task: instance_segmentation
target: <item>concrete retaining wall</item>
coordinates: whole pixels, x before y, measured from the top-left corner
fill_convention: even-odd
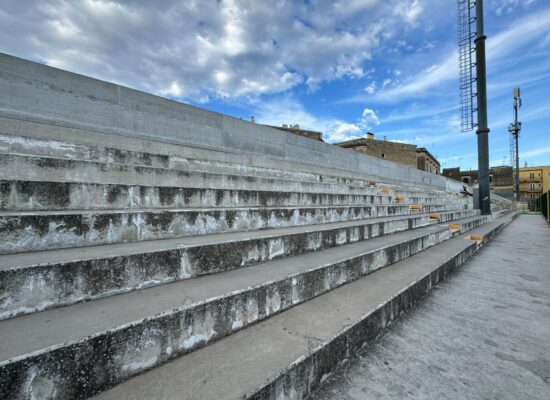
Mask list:
[[[21,127],[21,123],[27,123],[31,126],[41,125],[41,137],[56,137],[60,140],[79,141],[78,134],[90,136],[90,132],[143,139],[241,154],[266,156],[272,159],[302,164],[326,167],[364,174],[375,179],[380,178],[389,183],[425,185],[444,190],[449,186],[446,178],[396,164],[310,139],[148,94],[139,91],[2,54],[0,54],[0,133],[13,134],[14,127]],[[34,135],[29,129],[28,135]]]

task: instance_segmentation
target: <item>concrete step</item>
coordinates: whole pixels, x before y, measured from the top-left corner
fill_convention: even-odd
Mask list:
[[[183,170],[90,161],[85,161],[0,153],[0,180],[88,183],[134,185],[180,187],[211,189],[255,190],[268,191],[349,194],[372,195],[379,194],[379,188],[372,183],[366,183],[362,185],[354,185],[339,183],[312,182],[278,178],[249,176],[238,174],[226,174]],[[393,188],[386,194],[419,196],[446,197],[446,193],[441,191],[401,189]]]
[[[0,321],[0,335],[11,340],[0,342],[0,387],[8,398],[19,399],[45,394],[51,398],[84,398],[153,367],[195,350],[253,324],[389,265],[393,264],[450,238],[450,229],[443,225],[436,225],[281,260],[276,260],[249,267],[77,304],[70,306]],[[56,388],[50,393],[44,393],[44,388]],[[256,351],[244,351],[252,357]],[[257,348],[245,346],[240,351]]]
[[[361,348],[374,342],[392,323],[408,311],[450,273],[463,264],[479,250],[481,244],[468,240],[461,235],[373,273],[366,278],[350,283],[245,329],[201,349],[146,372],[93,397],[96,400],[120,400],[161,398],[165,400],[263,399],[289,399],[298,400],[314,398],[316,391],[327,378],[342,365],[358,354]],[[512,220],[510,215],[473,231],[488,241]]]
[[[381,192],[373,195],[293,192],[199,188],[87,183],[27,181],[0,181],[0,211],[36,211],[118,209],[158,208],[209,207],[262,207],[353,205],[404,203],[424,204],[437,203],[443,198],[447,198],[467,204],[461,199],[454,196],[422,194],[399,195],[385,194]]]
[[[302,191],[316,193],[371,194],[377,194],[376,188],[372,187],[330,183],[302,181],[269,177],[260,177],[214,173],[122,164],[52,158],[0,153],[0,180],[44,181],[92,183],[112,184],[204,188],[214,188],[249,190],[262,190],[291,192]]]
[[[127,242],[162,239],[227,232],[236,232],[283,227],[345,221],[424,212],[454,211],[461,208],[461,203],[448,201],[444,204],[417,205],[405,204],[349,206],[286,207],[276,208],[266,207],[244,208],[218,207],[212,208],[154,209],[119,210],[83,210],[61,211],[6,212],[0,212],[0,254],[14,253]]]
[[[94,146],[51,140],[42,140],[29,137],[4,135],[0,135],[0,153],[36,156],[52,158],[122,164],[191,171],[198,171],[223,174],[234,174],[251,176],[288,179],[311,182],[340,183],[364,186],[366,180],[362,179],[308,172],[303,172],[297,169],[287,169],[255,166],[245,157],[238,162],[201,158],[196,149],[185,148],[187,155],[182,155],[181,146],[176,150],[176,154],[165,154],[99,146]]]
[[[435,225],[281,260],[276,260],[249,267],[77,304],[70,306],[0,321],[0,335],[11,340],[0,342],[0,387],[9,389],[20,388],[26,393],[3,391],[9,398],[17,399],[35,395],[46,387],[56,388],[54,398],[82,398],[113,385],[147,369],[194,350],[243,328],[381,268],[401,260],[450,238],[450,229],[444,225]],[[16,332],[27,332],[23,336]]]
[[[0,319],[9,318],[50,308],[185,279],[244,267],[271,260],[309,253],[429,225],[442,221],[465,222],[465,218],[477,215],[477,211],[466,210],[453,212],[439,213],[438,219],[430,218],[429,214],[413,215],[274,229],[252,232],[240,232],[184,238],[58,250],[0,256],[0,281],[4,283],[0,288]],[[474,217],[480,224],[485,218]]]

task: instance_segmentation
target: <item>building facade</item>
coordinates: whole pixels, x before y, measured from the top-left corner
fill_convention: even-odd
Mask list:
[[[520,198],[526,200],[537,199],[544,193],[550,190],[550,166],[535,166],[533,167],[528,167],[520,168]]]
[[[440,164],[438,160],[425,148],[416,148],[417,165],[417,169],[421,170],[436,174],[440,174]]]
[[[503,197],[512,198],[514,190],[513,181],[513,169],[509,166],[498,166],[489,168],[489,176],[490,188],[492,192],[502,195]],[[454,168],[446,168],[442,170],[442,175],[465,183],[470,185],[474,185],[478,184],[478,170],[471,170],[461,171],[459,167]]]
[[[423,170],[439,175],[440,165],[436,158],[424,148],[419,148],[415,145],[390,141],[385,140],[378,140],[374,138],[374,134],[369,132],[365,138],[356,139],[335,144],[341,147],[351,149],[375,157],[380,158]]]

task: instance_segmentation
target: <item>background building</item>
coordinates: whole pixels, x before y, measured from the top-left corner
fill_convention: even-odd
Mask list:
[[[528,167],[520,168],[520,198],[528,200],[533,199],[537,199],[544,193],[550,190],[550,166],[536,166],[532,167]]]
[[[300,127],[298,124],[290,125],[283,124],[282,126],[274,126],[268,125],[271,127],[288,132],[294,133],[294,134],[310,138],[316,140],[323,141],[322,136],[322,132],[307,130],[300,129]]]
[[[440,164],[438,160],[425,148],[416,148],[417,164],[417,169],[422,170],[432,173],[439,174],[440,172]]]
[[[514,190],[513,181],[513,169],[509,166],[497,166],[489,169],[489,178],[491,191],[504,197],[512,199]],[[446,168],[442,170],[442,175],[465,183],[470,185],[474,185],[478,183],[478,170],[471,170],[461,171],[459,167],[455,167],[453,168]]]
[[[419,148],[415,145],[390,141],[387,141],[386,137],[382,140],[375,139],[373,133],[369,132],[365,138],[356,139],[335,144],[338,146],[351,149],[375,157],[381,158],[436,174],[439,174],[440,164],[436,158],[424,148]]]

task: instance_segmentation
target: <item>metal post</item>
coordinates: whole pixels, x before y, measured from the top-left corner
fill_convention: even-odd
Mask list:
[[[485,47],[485,42],[483,12],[483,0],[476,0],[476,36],[475,40],[476,56],[476,73],[477,95],[477,118],[478,124],[477,128],[478,156],[479,205],[482,214],[485,215],[491,214],[490,201],[489,166],[488,136],[489,132],[487,116],[486,70]]]
[[[519,133],[521,129],[521,122],[518,121],[518,110],[522,103],[520,91],[520,87],[516,87],[513,91],[514,101],[513,105],[514,115],[514,122],[508,126],[508,130],[513,136],[514,141],[515,145],[514,153],[515,163],[515,177],[514,181],[515,191],[515,198],[516,202],[520,202],[520,182],[519,159]]]

